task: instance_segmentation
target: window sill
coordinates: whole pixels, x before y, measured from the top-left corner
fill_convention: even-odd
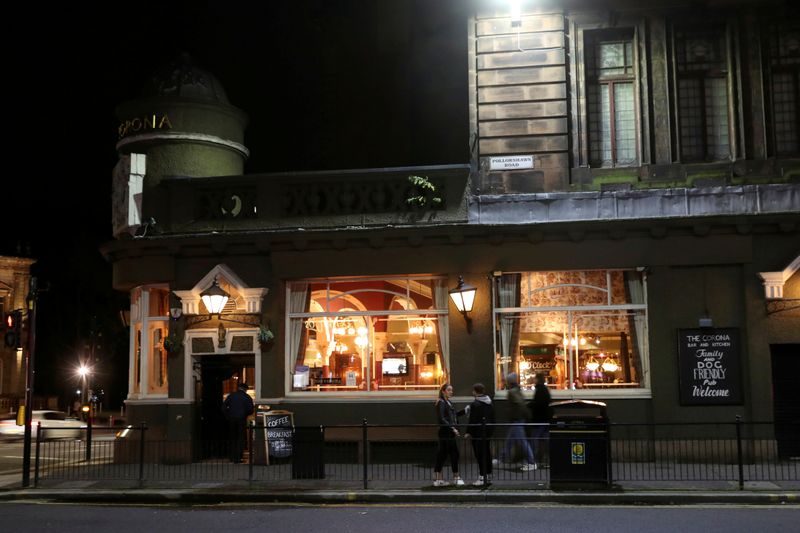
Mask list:
[[[629,389],[622,388],[618,389],[581,389],[571,390],[557,389],[550,387],[551,397],[554,399],[590,399],[594,400],[601,399],[652,399],[652,390],[643,388]],[[507,400],[508,394],[506,390],[496,391],[495,399]],[[525,389],[522,394],[527,398],[532,397],[532,391]]]
[[[408,401],[415,401],[434,402],[438,394],[438,389],[434,391],[348,391],[336,392],[324,391],[318,392],[310,391],[306,392],[298,391],[286,393],[284,397],[269,400],[275,402],[282,401],[288,401],[300,403],[310,403],[317,402],[321,400],[341,400],[363,402],[385,402]]]

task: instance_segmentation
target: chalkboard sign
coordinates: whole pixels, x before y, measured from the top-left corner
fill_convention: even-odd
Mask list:
[[[738,328],[678,329],[678,345],[680,384],[680,400],[682,405],[727,405],[742,404],[740,356],[741,346]]]
[[[268,457],[283,458],[292,456],[293,413],[289,411],[278,410],[274,410],[259,414],[263,419],[260,421],[264,428],[267,453]]]

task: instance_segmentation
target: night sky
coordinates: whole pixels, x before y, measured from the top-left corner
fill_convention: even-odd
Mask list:
[[[99,246],[111,238],[110,211],[111,172],[116,161],[116,104],[137,97],[149,76],[181,52],[189,52],[197,64],[215,74],[226,89],[230,102],[250,115],[244,143],[252,152],[245,173],[468,163],[467,18],[470,0],[319,0],[284,2],[157,2],[32,5],[18,9],[14,31],[5,32],[6,149],[3,198],[6,231],[0,243],[0,253],[36,257],[33,273],[50,289],[39,296],[36,393],[69,396],[79,355],[85,352],[91,330],[104,335],[99,349],[104,361],[96,379],[108,392],[111,405],[120,405],[127,386],[127,331],[121,327],[118,310],[127,305],[127,296],[111,290],[111,269],[99,253]]]

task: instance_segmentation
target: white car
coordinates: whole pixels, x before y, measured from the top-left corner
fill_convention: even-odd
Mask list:
[[[49,410],[34,410],[32,413],[32,438],[36,439],[37,430],[40,422],[43,432],[43,439],[58,439],[65,438],[76,439],[81,438],[84,432],[82,428],[85,427],[84,423],[77,419],[67,417],[66,413],[61,411]],[[0,420],[0,439],[20,439],[24,437],[24,426],[17,426],[15,417]]]

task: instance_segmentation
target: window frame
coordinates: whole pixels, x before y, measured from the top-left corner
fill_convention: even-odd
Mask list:
[[[647,52],[647,25],[643,17],[623,15],[614,23],[610,23],[606,17],[592,21],[581,21],[571,20],[569,26],[569,46],[576,53],[571,53],[568,68],[571,74],[568,87],[570,93],[571,147],[572,168],[581,168],[596,172],[615,169],[633,169],[651,163],[651,106],[646,104],[649,100],[649,77],[646,62]],[[633,68],[634,114],[636,137],[636,162],[631,164],[623,164],[612,166],[593,166],[591,160],[589,136],[588,89],[586,66],[586,34],[619,34],[626,31],[632,31]]]
[[[678,162],[688,164],[733,162],[739,157],[740,144],[737,134],[740,115],[737,111],[737,96],[736,91],[740,70],[734,48],[738,40],[735,21],[728,19],[711,21],[701,26],[694,23],[683,24],[672,22],[670,26],[670,57],[673,109],[675,124],[674,132],[675,151]],[[709,33],[718,32],[723,45],[719,52],[724,53],[724,71],[717,69],[703,69],[679,71],[677,39],[679,33],[702,32]],[[707,129],[709,110],[705,102],[706,87],[704,82],[711,79],[725,79],[725,85],[728,140],[728,157],[721,159],[710,159]],[[699,99],[702,103],[701,130],[702,155],[698,158],[686,158],[681,127],[683,118],[680,97],[680,82],[683,78],[698,80],[701,94]]]
[[[635,39],[636,32],[635,28],[622,28],[611,30],[607,29],[584,32],[584,57],[589,57],[588,50],[593,48],[591,57],[596,60],[599,56],[600,48],[603,44],[621,43],[623,50],[623,72],[629,68],[626,62],[629,42],[632,55],[630,66],[631,72],[607,76],[589,74],[596,71],[598,67],[589,67],[588,60],[584,63],[587,115],[587,131],[588,163],[593,168],[619,168],[639,166],[640,156],[639,100],[637,94],[637,83],[638,65],[637,50]],[[609,105],[608,115],[611,158],[610,164],[592,159],[594,145],[592,135],[594,129],[589,104],[590,90],[605,87],[608,93]],[[632,89],[634,129],[634,156],[633,161],[619,163],[617,144],[616,89],[617,85],[631,85]],[[594,142],[603,143],[602,138]]]
[[[130,332],[129,347],[129,377],[128,400],[157,399],[167,399],[169,394],[169,379],[168,375],[169,359],[163,345],[159,348],[152,345],[150,333],[152,329],[151,324],[161,323],[165,331],[162,339],[168,337],[170,316],[166,315],[150,315],[151,301],[151,290],[169,291],[169,286],[162,284],[135,287],[131,292]],[[161,349],[162,365],[164,372],[164,383],[157,388],[151,381],[155,379],[157,370],[154,366],[153,348]]]
[[[784,56],[774,57],[772,51],[772,38],[777,35],[781,28],[790,27],[792,24],[782,24],[782,20],[770,19],[762,22],[761,27],[763,37],[761,41],[764,92],[767,108],[766,113],[768,145],[768,154],[773,157],[784,158],[790,158],[800,156],[800,63],[781,63],[780,59]],[[795,119],[795,133],[798,139],[794,151],[787,152],[778,150],[779,143],[777,133],[775,113],[774,77],[775,73],[792,75],[794,83]],[[797,21],[793,25],[798,26]]]
[[[492,332],[498,332],[498,320],[502,313],[528,313],[557,311],[562,312],[601,311],[643,311],[645,333],[642,339],[643,353],[638,354],[641,360],[642,386],[634,388],[559,389],[554,387],[550,388],[552,396],[556,398],[625,399],[652,399],[652,381],[650,372],[649,321],[649,303],[648,298],[646,268],[642,267],[628,268],[550,270],[511,271],[494,274],[495,278],[501,274],[523,274],[537,272],[606,272],[607,279],[611,272],[639,272],[642,276],[643,304],[628,303],[624,304],[613,304],[609,302],[605,305],[524,307],[497,307],[497,282],[492,282]],[[493,363],[494,383],[498,384],[503,376],[498,375],[498,359],[499,355],[498,335],[493,333]],[[507,389],[499,389],[495,384],[495,394],[497,398],[507,398],[508,393]],[[548,290],[547,286],[538,290]]]
[[[293,384],[294,370],[297,362],[290,346],[291,326],[293,320],[303,320],[313,318],[353,318],[395,316],[419,316],[421,320],[425,318],[435,317],[437,321],[447,321],[448,349],[440,348],[448,380],[452,370],[449,343],[449,300],[444,308],[423,309],[379,310],[364,310],[336,311],[324,310],[320,312],[291,312],[291,284],[318,283],[336,284],[349,282],[398,280],[415,281],[442,280],[446,289],[447,275],[411,275],[363,276],[352,276],[296,279],[285,280],[285,312],[284,338],[288,340],[284,344],[284,397],[290,398],[294,401],[313,402],[325,399],[341,399],[346,398],[383,401],[401,398],[410,399],[429,399],[438,392],[438,385],[436,390],[417,389],[411,390],[373,390],[369,387],[357,390],[325,391],[294,390]],[[370,344],[369,351],[365,358],[365,362],[374,363],[374,345]],[[338,292],[334,298],[341,298],[344,293]],[[435,296],[431,299],[435,306]]]

